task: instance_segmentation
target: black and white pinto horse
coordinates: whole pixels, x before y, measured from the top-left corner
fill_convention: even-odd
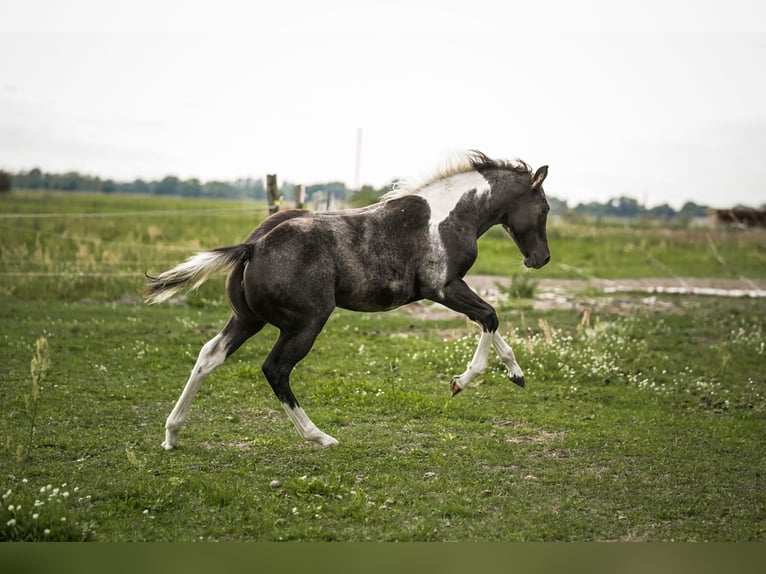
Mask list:
[[[269,323],[281,332],[261,369],[302,438],[325,447],[338,444],[336,439],[321,431],[301,408],[288,383],[292,369],[309,351],[335,307],[367,312],[390,310],[425,298],[464,314],[483,328],[474,356],[465,371],[451,380],[452,395],[457,394],[486,369],[490,347],[494,347],[514,383],[524,387],[524,376],[511,348],[498,332],[497,313],[462,280],[477,257],[477,239],[494,225],[503,225],[520,249],[526,267],[541,268],[551,259],[545,230],[549,207],[542,186],[548,170],[546,165],[533,172],[525,162],[494,160],[475,150],[458,157],[431,178],[418,184],[401,182],[378,203],[364,208],[321,213],[298,210],[281,211],[264,220],[241,244],[199,253],[170,270],[148,279],[145,296],[149,303],[162,303],[184,288],[196,288],[216,272],[228,271],[226,290],[233,313],[224,328],[203,346],[189,378],[166,423],[165,450],[175,448],[192,400],[205,379],[247,340]]]

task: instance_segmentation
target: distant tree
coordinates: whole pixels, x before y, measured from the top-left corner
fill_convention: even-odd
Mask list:
[[[205,196],[219,198],[239,198],[241,193],[241,192],[228,183],[220,181],[209,181],[203,187]]]
[[[609,208],[608,204],[603,204],[596,202],[591,202],[586,204],[580,203],[571,211],[585,216],[596,217],[602,217],[608,215]]]
[[[198,179],[195,178],[185,181],[180,184],[181,191],[181,195],[187,197],[199,197],[203,195],[203,190],[201,182]]]
[[[14,178],[14,187],[22,189],[42,189],[47,187],[45,176],[40,169],[35,168],[26,173],[20,171]]]
[[[179,195],[181,186],[179,178],[172,176],[167,176],[160,181],[155,183],[153,187],[154,189],[154,193],[160,195]]]
[[[68,172],[63,174],[48,174],[46,177],[47,188],[56,190],[73,191],[80,190],[80,174],[76,172]]]
[[[381,190],[377,190],[368,185],[363,185],[360,190],[351,194],[348,198],[348,202],[351,207],[363,207],[377,202],[382,194]]]
[[[12,185],[12,177],[10,173],[0,170],[0,193],[7,192],[11,191]]]
[[[649,217],[657,219],[670,219],[676,217],[676,211],[669,205],[666,203],[661,205],[651,208],[647,213]]]
[[[130,186],[130,191],[137,193],[146,194],[150,192],[150,188],[148,183],[140,179],[136,179]]]
[[[708,212],[709,208],[705,206],[699,205],[693,202],[686,202],[682,207],[678,214],[679,216],[685,219],[692,219],[700,217],[706,217]]]
[[[562,215],[567,212],[568,208],[567,201],[565,200],[560,200],[554,197],[548,196],[548,200],[552,214],[557,215]]]
[[[100,191],[104,193],[112,193],[116,191],[116,185],[114,181],[110,179],[102,181],[100,187]]]
[[[259,179],[254,181],[248,179],[248,183],[245,189],[245,196],[252,199],[263,200],[266,198],[266,192],[263,180]]]
[[[634,217],[640,214],[644,209],[641,207],[636,199],[624,196],[610,200],[609,205],[611,209],[609,214],[619,217]]]

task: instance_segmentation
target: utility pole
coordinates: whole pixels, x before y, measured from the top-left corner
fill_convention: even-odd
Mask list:
[[[357,128],[356,145],[355,177],[354,182],[354,191],[360,191],[361,156],[362,152],[362,148],[363,132],[362,128]]]

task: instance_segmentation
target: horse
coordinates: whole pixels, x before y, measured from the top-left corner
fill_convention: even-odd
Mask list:
[[[378,202],[367,207],[327,212],[288,209],[269,216],[240,244],[197,253],[175,267],[154,277],[146,274],[145,300],[151,304],[162,303],[183,289],[195,289],[215,273],[227,271],[226,292],[232,313],[222,330],[202,347],[188,380],[165,425],[165,450],[178,447],[178,436],[193,399],[204,380],[248,339],[271,323],[280,333],[261,368],[270,386],[302,438],[325,447],[337,445],[339,441],[319,429],[300,406],[290,387],[290,372],[308,353],[335,307],[364,312],[387,311],[418,300],[430,300],[465,315],[482,328],[477,348],[465,371],[450,380],[453,397],[487,368],[489,349],[493,347],[508,370],[510,380],[523,388],[526,380],[511,348],[498,332],[499,321],[495,309],[472,290],[463,279],[478,255],[477,239],[494,225],[501,225],[517,245],[527,268],[541,269],[551,259],[545,231],[549,206],[542,186],[549,168],[544,165],[534,172],[523,160],[495,160],[476,150],[457,155],[433,175],[420,181],[400,181]]]

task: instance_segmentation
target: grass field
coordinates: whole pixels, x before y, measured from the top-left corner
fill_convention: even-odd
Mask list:
[[[178,451],[162,451],[163,425],[202,344],[220,328],[228,315],[220,277],[177,304],[148,307],[139,302],[143,270],[160,271],[198,249],[239,242],[265,213],[255,204],[89,195],[15,193],[0,199],[0,333],[1,484],[0,540],[411,540],[697,540],[738,541],[766,539],[766,464],[762,453],[766,430],[766,301],[750,299],[625,295],[617,301],[589,290],[586,298],[599,300],[590,315],[583,308],[539,311],[527,299],[500,306],[501,326],[527,375],[526,390],[509,383],[498,360],[462,394],[450,399],[449,378],[462,370],[475,349],[477,329],[459,317],[425,320],[407,310],[381,314],[336,312],[292,380],[294,390],[312,419],[341,442],[338,448],[324,450],[301,441],[262,376],[259,367],[277,333],[264,329],[212,376],[195,400]],[[577,226],[556,222],[550,226],[552,263],[532,277],[766,277],[764,233],[599,225]],[[519,273],[520,257],[510,240],[493,232],[483,240],[476,272]]]

